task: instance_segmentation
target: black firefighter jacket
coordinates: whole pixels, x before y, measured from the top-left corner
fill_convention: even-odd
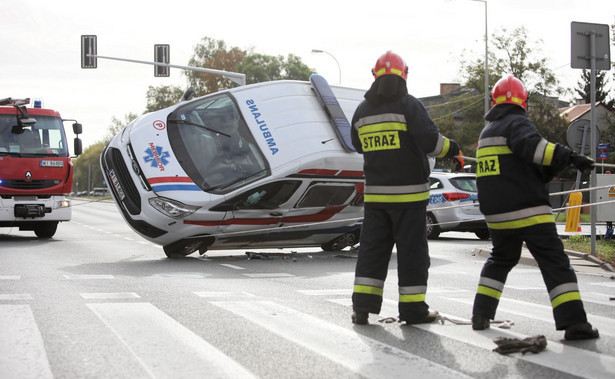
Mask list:
[[[558,172],[570,163],[572,150],[562,145],[549,142],[540,136],[535,126],[530,122],[525,111],[517,105],[502,104],[492,108],[485,117],[488,123],[480,134],[477,153],[477,181],[480,210],[485,216],[488,226],[493,229],[515,229],[554,221],[549,200],[549,194],[545,184]]]
[[[355,112],[352,120],[351,137],[353,145],[364,157],[365,191],[365,207],[396,208],[427,206],[429,199],[429,177],[430,169],[427,155],[442,158],[450,158],[453,153],[458,155],[458,146],[454,143],[456,150],[451,152],[449,139],[442,136],[421,103],[407,92],[400,97],[391,100],[372,102],[365,100],[360,104]],[[365,98],[369,98],[369,90]]]

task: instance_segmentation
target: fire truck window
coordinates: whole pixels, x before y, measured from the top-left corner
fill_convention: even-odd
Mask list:
[[[355,190],[355,185],[350,183],[340,184],[319,183],[311,186],[297,205],[297,208],[316,207],[338,206],[346,203]]]

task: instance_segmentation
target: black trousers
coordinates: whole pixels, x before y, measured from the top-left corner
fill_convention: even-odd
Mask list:
[[[586,322],[586,316],[579,292],[576,275],[565,252],[554,223],[545,223],[523,228],[502,230],[490,229],[493,246],[493,250],[483,267],[473,307],[473,313],[482,315],[493,319],[509,272],[519,262],[523,242],[525,242],[530,252],[537,262],[550,296],[557,331],[561,330],[572,324]]]
[[[399,315],[401,320],[410,322],[423,320],[429,311],[425,299],[430,261],[426,233],[426,207],[398,209],[394,210],[366,207],[361,235],[358,259],[355,274],[355,283],[352,298],[354,311],[378,314],[381,309],[383,290],[393,246],[397,246],[397,255],[399,295]]]

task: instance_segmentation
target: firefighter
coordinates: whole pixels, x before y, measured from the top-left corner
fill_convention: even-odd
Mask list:
[[[524,241],[538,264],[550,297],[556,329],[565,331],[565,340],[597,338],[600,334],[587,320],[575,275],[557,232],[545,183],[549,181],[562,169],[571,164],[581,171],[592,169],[594,161],[589,158],[577,154],[564,145],[551,143],[539,135],[536,128],[529,120],[526,112],[528,94],[523,82],[511,75],[498,80],[492,91],[492,107],[484,117],[488,122],[480,134],[477,153],[477,181],[480,210],[484,215],[491,234],[493,249],[482,269],[473,306],[472,325],[473,330],[484,330],[490,326],[490,319],[494,318],[508,273],[519,261]]]
[[[429,169],[428,156],[448,159],[459,154],[459,147],[456,142],[442,136],[421,103],[408,92],[406,83],[408,68],[403,59],[395,53],[389,51],[379,57],[372,71],[375,80],[355,112],[352,121],[351,136],[353,145],[359,153],[363,154],[365,179],[364,214],[352,299],[353,303],[352,323],[367,324],[369,313],[378,314],[381,309],[383,290],[393,246],[397,247],[399,298],[399,320],[410,324],[432,322],[438,318],[437,311],[430,311],[425,299],[430,261],[428,250],[426,230],[426,207],[429,201]],[[461,169],[459,160],[454,159],[457,169]]]

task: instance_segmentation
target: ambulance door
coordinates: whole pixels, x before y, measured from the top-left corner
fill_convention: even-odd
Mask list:
[[[359,183],[353,182],[321,181],[315,180],[308,184],[293,208],[285,216],[285,226],[307,225],[300,230],[304,230],[304,239],[311,244],[320,244],[343,232],[348,225],[357,223],[357,221],[349,221],[348,218],[362,217],[362,207],[350,207],[356,210],[356,214],[349,214],[348,208],[360,192]]]
[[[302,180],[278,180],[250,189],[213,208],[212,211],[226,210],[225,217],[221,224],[220,233],[229,235],[219,237],[219,241],[228,245],[243,246],[250,246],[271,240],[276,228],[280,226],[293,204],[294,195],[301,186]]]

